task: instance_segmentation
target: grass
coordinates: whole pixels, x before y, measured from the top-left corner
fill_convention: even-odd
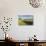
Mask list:
[[[28,21],[20,19],[18,21],[19,25],[32,25],[34,23],[32,21]]]
[[[19,25],[26,25],[26,23],[22,20],[18,20]]]

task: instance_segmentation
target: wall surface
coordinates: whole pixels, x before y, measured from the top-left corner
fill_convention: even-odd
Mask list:
[[[46,39],[45,36],[46,38],[45,33],[46,35],[45,31],[46,33],[45,28],[46,30],[45,25],[46,23],[44,22],[46,21],[45,18],[46,14],[46,10],[45,6],[39,8],[35,8],[31,7],[28,0],[0,0],[0,19],[1,21],[4,16],[8,17],[12,17],[13,18],[12,22],[13,20],[12,25],[10,31],[7,32],[11,35],[9,36],[12,37],[17,40],[28,40],[30,36],[31,38],[35,33],[37,35],[37,39],[42,40]],[[32,26],[19,26],[17,20],[18,22],[18,15],[33,15],[34,17],[34,25]],[[4,33],[2,32],[4,31],[0,31],[0,36],[1,34],[0,39],[4,39],[4,37],[2,37]],[[0,30],[1,30],[1,29],[0,28]],[[3,34],[2,35],[2,33],[3,33]]]

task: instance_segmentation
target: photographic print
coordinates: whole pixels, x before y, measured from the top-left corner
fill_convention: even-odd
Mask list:
[[[33,16],[31,15],[18,15],[18,24],[21,25],[33,25]]]

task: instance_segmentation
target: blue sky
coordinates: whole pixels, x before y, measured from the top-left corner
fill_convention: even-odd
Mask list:
[[[33,15],[20,15],[17,17],[24,19],[33,19]]]

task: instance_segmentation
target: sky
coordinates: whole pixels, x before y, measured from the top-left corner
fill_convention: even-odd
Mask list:
[[[19,15],[18,17],[22,19],[33,19],[33,15]]]

